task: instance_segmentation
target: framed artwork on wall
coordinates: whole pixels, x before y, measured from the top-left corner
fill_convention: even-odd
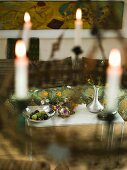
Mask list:
[[[121,29],[122,27],[123,12],[124,6],[124,2],[122,1],[53,1],[49,0],[51,1],[0,1],[0,30],[17,30],[22,29],[23,23],[24,14],[26,11],[29,12],[33,26],[32,27],[33,30],[52,29],[73,29],[74,27],[74,23],[76,10],[78,7],[82,9],[82,13],[83,27],[85,29],[90,29],[95,25],[100,28],[103,29]]]
[[[125,21],[125,17],[127,14],[127,6],[125,0],[120,1],[118,0],[111,1],[107,0],[103,1],[104,0],[95,1],[97,0],[87,1],[80,1],[72,0],[68,1],[60,0],[44,0],[46,1],[38,0],[34,0],[30,1],[28,0],[24,0],[12,1],[6,0],[4,1],[0,1],[0,36],[4,38],[8,36],[11,38],[19,36],[20,32],[23,28],[24,19],[24,14],[26,11],[30,13],[32,23],[32,27],[31,36],[32,37],[36,36],[42,38],[56,38],[63,32],[65,33],[65,37],[69,38],[73,38],[74,24],[76,10],[79,6],[82,10],[83,30],[83,36],[89,38],[90,36],[89,32],[94,25],[95,25],[99,28],[104,30],[108,32],[107,36],[111,37],[114,36],[114,33],[110,33],[114,30],[122,30],[126,38],[127,34],[127,28]],[[7,33],[8,30],[8,35]]]

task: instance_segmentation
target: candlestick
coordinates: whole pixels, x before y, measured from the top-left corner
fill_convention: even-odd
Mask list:
[[[80,8],[78,8],[76,12],[75,28],[75,46],[81,46],[82,30],[82,24],[83,26],[82,17],[82,12]]]
[[[26,47],[26,51],[28,51],[29,47],[29,32],[32,26],[32,24],[30,20],[30,16],[28,12],[25,12],[24,19],[25,23],[24,24],[22,38],[24,42]]]
[[[18,40],[16,43],[15,54],[16,52],[15,67],[15,94],[17,99],[25,99],[27,98],[28,88],[28,60],[26,56],[26,48],[24,42],[22,40]]]
[[[112,49],[110,53],[109,60],[109,66],[107,70],[107,85],[105,93],[106,98],[107,102],[106,109],[108,111],[116,111],[117,109],[118,100],[118,96],[120,84],[122,72],[121,62],[121,58],[120,51],[117,49]]]

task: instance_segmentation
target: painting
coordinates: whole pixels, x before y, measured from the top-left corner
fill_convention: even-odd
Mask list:
[[[18,30],[22,29],[24,21],[24,14],[26,11],[30,13],[32,24],[32,29],[34,30],[51,29],[73,29],[74,27],[74,23],[76,10],[79,6],[82,10],[83,29],[90,29],[94,26],[96,26],[103,29],[121,29],[122,27],[123,14],[124,6],[124,2],[122,1],[0,1],[0,30]]]

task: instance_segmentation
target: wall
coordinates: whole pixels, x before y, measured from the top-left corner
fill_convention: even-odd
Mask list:
[[[6,57],[6,39],[0,39],[0,59],[5,59]]]
[[[64,39],[61,44],[60,50],[55,53],[55,58],[60,59],[70,56],[74,56],[73,52],[72,51],[73,46],[74,48],[74,44],[73,39]],[[83,39],[83,45],[82,50],[83,48],[83,52],[82,56],[87,56],[93,46],[93,44],[96,44],[97,46],[97,50],[95,54],[95,58],[97,58],[101,59],[102,57],[101,51],[100,50],[98,46],[97,40],[96,39],[86,38],[87,39]],[[40,59],[42,60],[46,60],[50,56],[51,48],[52,44],[57,41],[54,39],[47,40],[45,39],[40,41]],[[105,52],[106,57],[108,58],[110,50],[113,48],[119,48],[122,52],[121,44],[117,39],[113,38],[107,38],[102,41],[102,42]]]
[[[58,38],[60,34],[64,32],[64,37],[59,51],[55,53],[55,58],[57,59],[61,59],[70,56],[74,56],[72,49],[74,45],[74,41],[73,36],[74,38],[74,34],[73,30],[49,30],[51,31],[45,30],[41,30],[35,31],[37,30],[32,30],[30,33],[30,37],[39,37],[40,39],[40,60],[47,60],[49,57],[51,53],[51,48],[53,43],[56,42],[56,38]],[[121,49],[121,44],[119,43],[115,33],[110,31],[104,32],[104,37],[106,37],[103,41],[103,46],[105,50],[106,57],[108,58],[110,50],[113,48],[119,48],[121,51],[123,57],[123,53]],[[6,38],[17,38],[22,33],[21,30],[10,31],[6,31],[0,30],[0,59],[2,59],[6,58]],[[90,35],[90,31],[88,30],[84,30],[83,33],[83,52],[84,50],[83,56],[87,56],[87,55],[93,44],[97,40]],[[123,21],[122,30],[120,30],[125,38],[127,38],[127,20],[126,22],[127,14],[127,0],[123,0],[125,4],[124,9],[123,17]],[[95,56],[96,58],[100,58],[101,60],[102,56],[100,50],[98,50]]]
[[[62,59],[70,56],[74,57],[74,52],[73,54],[72,49],[74,46],[74,39],[72,38],[63,38],[63,40],[61,42],[60,48],[55,54],[55,59]],[[51,54],[52,44],[56,42],[58,40],[55,38],[40,38],[40,60],[48,60]],[[83,41],[83,45],[82,50],[83,48],[83,52],[82,56],[87,56],[93,46],[93,44],[96,44],[97,46],[97,50],[95,54],[95,58],[97,58],[101,59],[102,57],[102,55],[100,49],[98,48],[98,44],[96,39],[94,38],[84,38]],[[102,44],[104,48],[106,57],[108,58],[110,50],[113,48],[119,48],[121,51],[122,53],[122,48],[121,43],[117,40],[119,39],[113,38],[105,38],[104,40],[103,38]],[[0,59],[5,59],[6,57],[6,38],[2,39],[0,39]]]
[[[51,30],[49,31],[45,30],[41,30],[35,31],[37,30],[32,30],[30,33],[30,37],[34,37],[35,36],[40,38],[40,60],[46,60],[49,58],[51,51],[52,44],[53,44],[62,32],[64,32],[65,33],[64,38],[61,44],[60,50],[59,51],[55,53],[55,58],[60,59],[70,56],[74,56],[72,50],[74,43],[74,38],[73,40],[74,34],[75,33],[71,30]],[[15,38],[20,37],[18,36],[22,34],[22,30],[8,31],[6,31],[0,30],[0,59],[2,59],[6,58],[6,38]],[[104,34],[104,37],[106,37],[103,41],[103,46],[105,50],[106,57],[110,56],[109,55],[110,50],[113,48],[117,48],[121,49],[121,45],[116,38],[116,34],[113,32],[109,31]],[[87,55],[93,44],[96,40],[90,35],[90,31],[88,30],[84,30],[83,33],[83,50],[84,52],[83,56],[87,56]],[[124,6],[123,21],[122,30],[120,30],[126,39],[127,37],[127,0],[123,0],[124,2]],[[100,50],[98,50],[95,56],[96,58],[100,58],[101,60],[102,56]],[[116,1],[118,0],[114,0]]]

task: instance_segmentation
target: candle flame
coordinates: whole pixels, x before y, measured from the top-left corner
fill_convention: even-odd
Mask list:
[[[20,58],[26,56],[26,49],[24,41],[20,40],[19,39],[16,43],[15,52],[16,56]]]
[[[24,19],[25,22],[29,22],[30,20],[30,16],[28,12],[25,12]]]
[[[76,18],[77,20],[81,20],[82,16],[82,12],[80,8],[78,8],[76,12]]]
[[[120,66],[121,64],[121,58],[120,51],[117,49],[112,49],[109,56],[109,64],[114,67]]]

